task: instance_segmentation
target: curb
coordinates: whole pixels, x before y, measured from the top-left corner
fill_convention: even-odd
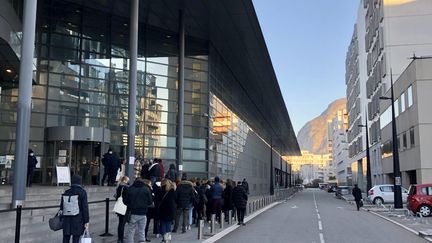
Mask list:
[[[282,203],[287,200],[289,200],[297,193],[294,193],[286,199],[281,200],[273,203],[261,209],[260,209],[248,216],[244,218],[245,223],[248,222],[262,213]],[[219,240],[223,237],[227,235],[241,226],[236,224],[229,227],[209,238],[203,241],[202,243],[213,243]]]
[[[418,236],[430,242],[432,242],[432,237],[423,235],[418,231],[415,230],[396,221],[384,216],[377,213],[369,210],[370,209],[361,208],[363,211],[368,212],[372,214],[388,221]],[[350,201],[346,201],[349,202],[347,203],[354,204],[354,203]]]

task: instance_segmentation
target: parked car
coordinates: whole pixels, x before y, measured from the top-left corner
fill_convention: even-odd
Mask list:
[[[340,198],[344,195],[348,195],[350,192],[350,188],[347,186],[337,186],[336,190],[335,195],[337,198]]]
[[[411,185],[409,190],[407,202],[407,208],[414,213],[420,213],[423,217],[430,216],[432,213],[432,184],[419,184],[417,185]]]
[[[371,188],[368,192],[367,200],[373,203],[374,204],[379,204],[390,203],[394,202],[394,185],[390,184],[385,184],[381,185],[376,185]],[[402,198],[403,202],[407,201],[408,194],[408,190],[402,187]]]

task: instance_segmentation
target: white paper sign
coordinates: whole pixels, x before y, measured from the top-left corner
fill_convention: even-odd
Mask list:
[[[131,156],[130,158],[129,156],[129,164],[134,165],[135,161],[135,157]]]
[[[59,156],[67,156],[67,150],[59,150]]]
[[[71,178],[70,171],[69,167],[65,166],[56,166],[57,181],[57,185],[58,184],[62,183],[71,184]]]
[[[12,168],[12,166],[14,159],[14,155],[6,155],[6,159],[5,168]]]
[[[36,168],[41,168],[41,158],[42,157],[38,156],[36,158],[38,162],[36,165]]]

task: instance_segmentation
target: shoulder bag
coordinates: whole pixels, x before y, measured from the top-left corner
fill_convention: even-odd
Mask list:
[[[125,215],[126,213],[127,207],[123,202],[122,194],[123,192],[124,187],[122,187],[120,195],[117,200],[114,206],[114,207],[113,211],[121,215]]]

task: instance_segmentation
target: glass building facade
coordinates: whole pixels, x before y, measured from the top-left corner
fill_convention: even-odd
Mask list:
[[[73,173],[81,174],[88,183],[90,163],[99,160],[109,147],[122,159],[126,158],[127,144],[129,92],[129,29],[130,19],[104,9],[92,8],[72,1],[42,0],[38,3],[32,92],[31,123],[29,147],[34,151],[39,160],[34,182],[45,184],[53,183],[55,166],[60,164],[70,166]],[[224,178],[252,178],[255,190],[265,192],[270,183],[271,171],[271,146],[250,127],[248,121],[241,116],[246,112],[243,107],[248,101],[235,76],[209,40],[186,35],[185,66],[183,161],[184,170],[190,176],[206,178],[218,175]],[[149,159],[161,158],[167,167],[176,161],[176,140],[177,136],[179,47],[178,33],[140,20],[138,42],[136,131],[135,138],[135,155]],[[17,80],[7,80],[3,74],[0,92],[0,168],[3,181],[9,182],[15,146],[15,131],[17,115],[18,85]],[[102,140],[74,140],[52,139],[51,128],[102,128],[108,131]],[[19,20],[21,1],[9,1]],[[286,170],[278,160],[277,167],[281,173]],[[17,30],[14,35],[19,37],[21,33]],[[6,41],[13,48],[11,39]],[[15,67],[11,72],[20,73]],[[279,159],[280,155],[277,151],[275,156]],[[19,52],[15,52],[19,59]]]

